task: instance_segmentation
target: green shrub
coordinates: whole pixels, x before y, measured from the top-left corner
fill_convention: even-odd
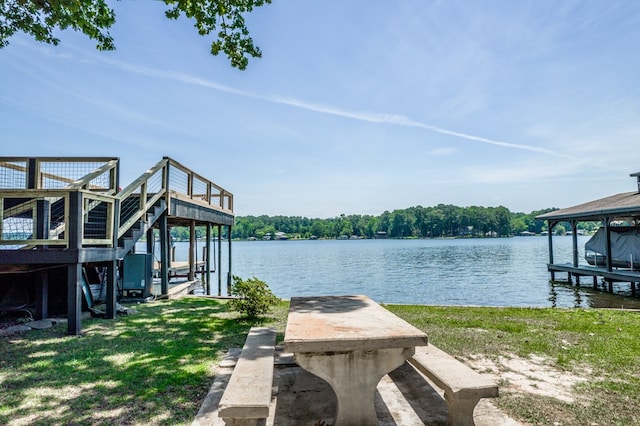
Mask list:
[[[254,277],[244,280],[238,276],[233,276],[233,283],[231,289],[231,295],[237,297],[230,301],[231,307],[234,311],[238,311],[244,316],[250,319],[255,319],[269,312],[270,308],[277,303],[279,299],[275,296],[265,282]]]

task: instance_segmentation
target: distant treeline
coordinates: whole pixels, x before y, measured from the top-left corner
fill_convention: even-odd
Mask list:
[[[341,238],[353,236],[367,238],[372,238],[383,233],[390,238],[480,237],[520,235],[523,231],[538,234],[546,230],[546,222],[535,220],[535,216],[557,209],[552,208],[525,213],[512,213],[505,207],[462,207],[440,204],[432,207],[417,206],[391,212],[387,211],[378,216],[368,215],[342,215],[338,217],[323,219],[314,219],[297,216],[252,216],[236,217],[235,224],[232,229],[232,239],[247,239],[251,238],[262,239],[267,235],[275,237],[277,233],[283,233],[290,238],[309,238],[313,236],[320,238]],[[553,230],[563,232],[566,226],[560,224]],[[593,225],[586,223],[581,225],[588,230]]]

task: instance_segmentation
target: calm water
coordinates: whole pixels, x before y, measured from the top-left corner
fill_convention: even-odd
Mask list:
[[[609,295],[591,290],[591,278],[583,278],[583,287],[579,289],[566,285],[550,284],[546,264],[548,260],[548,241],[546,237],[516,237],[512,238],[427,240],[325,240],[232,242],[232,274],[247,278],[255,276],[266,282],[278,297],[287,299],[293,296],[344,294],[365,294],[379,302],[394,303],[456,305],[556,307],[640,307],[640,300]],[[556,262],[571,262],[571,237],[554,237],[554,258]],[[223,295],[226,284],[228,242],[223,242],[222,253]],[[176,260],[187,259],[188,243],[176,243]],[[578,237],[580,262],[584,263],[584,244],[590,237]],[[217,272],[211,276],[212,292],[217,294]],[[629,293],[629,283],[622,283],[617,290]],[[197,251],[200,260],[204,242],[198,242]]]

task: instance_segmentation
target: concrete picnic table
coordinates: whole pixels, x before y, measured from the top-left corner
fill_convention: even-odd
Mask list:
[[[343,296],[291,297],[284,342],[285,350],[293,353],[298,364],[304,369],[328,382],[336,394],[338,405],[335,426],[356,425],[377,425],[378,421],[374,405],[374,397],[377,384],[383,376],[399,367],[414,354],[415,346],[427,346],[427,335],[423,332],[395,315],[364,295],[347,295]]]

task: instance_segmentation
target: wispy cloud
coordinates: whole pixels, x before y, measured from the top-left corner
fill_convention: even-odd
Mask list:
[[[439,147],[441,148],[436,148],[430,151],[429,154],[433,156],[448,156],[453,154],[459,151],[455,148],[451,147]]]
[[[128,72],[159,78],[165,78],[184,83],[236,95],[289,106],[310,111],[342,117],[367,122],[419,128],[445,135],[480,143],[512,149],[541,153],[561,157],[569,157],[565,155],[552,150],[531,145],[514,143],[496,140],[479,136],[447,129],[437,126],[417,121],[403,115],[357,111],[350,111],[329,106],[306,102],[298,99],[263,95],[246,91],[223,85],[204,79],[181,73],[170,71],[163,71],[143,66],[134,65],[101,57],[97,57],[104,62]]]

